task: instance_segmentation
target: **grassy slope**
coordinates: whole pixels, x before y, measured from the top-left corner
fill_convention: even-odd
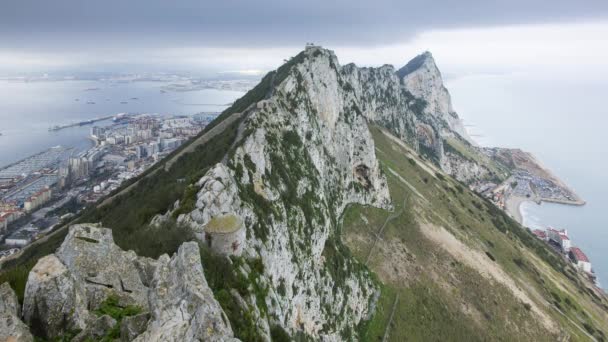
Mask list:
[[[513,278],[518,286],[526,290],[536,306],[546,313],[575,340],[589,339],[580,329],[593,333],[597,339],[605,338],[598,328],[608,326],[605,298],[596,298],[585,288],[590,286],[577,277],[569,266],[558,259],[530,234],[500,212],[496,212],[483,200],[447,176],[431,175],[416,163],[417,157],[391,141],[377,128],[372,128],[378,156],[388,180],[395,207],[394,214],[371,207],[351,206],[344,215],[343,238],[356,257],[363,262],[369,258],[368,266],[377,274],[383,285],[377,312],[367,326],[362,327],[364,340],[380,340],[387,328],[391,341],[416,340],[554,340],[559,336],[548,333],[535,319],[528,304],[517,298],[502,284],[481,276],[479,272],[456,259],[443,248],[426,237],[422,230],[432,226],[443,226],[466,245],[480,251]],[[375,234],[387,218],[399,212],[399,217],[388,222],[377,243],[370,254]],[[391,325],[387,327],[393,304],[397,294],[399,298]],[[409,183],[411,187],[404,183],[394,172]],[[547,260],[556,266],[551,267],[543,259]],[[565,316],[555,310],[560,307]]]

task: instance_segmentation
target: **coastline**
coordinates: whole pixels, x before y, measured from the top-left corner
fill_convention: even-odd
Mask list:
[[[510,216],[523,226],[523,221],[524,217],[522,205],[526,202],[531,202],[535,203],[539,205],[543,202],[574,206],[583,206],[587,203],[582,200],[571,201],[547,198],[528,198],[520,196],[514,195],[509,195],[505,202],[505,209]]]

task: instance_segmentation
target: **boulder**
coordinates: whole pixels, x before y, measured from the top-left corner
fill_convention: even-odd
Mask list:
[[[61,260],[77,279],[84,284],[87,294],[88,306],[93,309],[98,308],[101,303],[112,294],[120,298],[121,305],[136,305],[147,309],[147,289],[139,273],[146,267],[138,268],[138,256],[132,251],[125,252],[115,244],[110,229],[102,228],[92,224],[79,224],[71,227],[63,243],[56,253],[57,257]]]
[[[19,304],[16,295],[8,283],[4,283],[0,285],[0,341],[12,341],[16,342],[21,341],[25,342],[34,341],[28,327],[19,319]]]
[[[152,312],[152,319],[145,332],[137,337],[134,341],[227,341],[234,340],[230,323],[219,304],[215,299],[212,292],[207,283],[203,272],[198,245],[192,241],[183,244],[172,258],[166,255],[160,256],[149,297],[149,301]]]
[[[59,336],[69,331],[85,329],[89,314],[86,304],[85,289],[73,276],[62,262],[53,254],[40,259],[29,274],[26,286],[23,308],[24,321],[35,330],[36,335],[47,338]]]

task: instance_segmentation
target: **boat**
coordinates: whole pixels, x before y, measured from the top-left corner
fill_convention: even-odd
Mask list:
[[[119,103],[124,104],[128,104],[128,102],[126,101],[122,101]]]
[[[87,104],[95,104],[95,102],[91,101],[87,101]]]

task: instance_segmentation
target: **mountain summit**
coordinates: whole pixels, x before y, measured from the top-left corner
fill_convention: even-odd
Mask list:
[[[451,97],[446,87],[444,86],[442,77],[440,72],[431,53],[427,51],[417,56],[410,61],[403,67],[396,72],[405,87],[409,91],[415,96],[426,101],[427,105],[425,109],[426,113],[446,122],[448,126],[443,131],[443,135],[457,134],[468,142],[473,143],[457,113],[452,109]]]
[[[568,263],[489,201],[466,188],[482,182],[505,182],[513,170],[488,152],[469,143],[431,54],[425,52],[398,71],[387,65],[377,68],[360,68],[353,64],[341,66],[332,50],[309,46],[269,75],[217,118],[201,135],[136,180],[78,218],[78,222],[99,222],[113,231],[90,225],[73,226],[61,248],[53,255],[38,260],[24,287],[14,286],[25,299],[26,320],[37,334],[47,338],[63,338],[75,327],[82,330],[79,338],[105,338],[119,331],[122,338],[153,341],[235,340],[252,341],[320,340],[324,341],[381,340],[550,340],[603,338],[608,300]],[[72,299],[58,293],[42,269],[52,261],[55,277],[77,295]],[[38,250],[53,250],[65,233],[64,227],[38,246]],[[112,251],[117,257],[99,266],[91,251]],[[73,307],[78,316],[63,320],[55,319]],[[33,266],[37,260],[33,251],[20,262]],[[56,307],[36,307],[42,303],[57,303]],[[152,259],[125,251],[130,248]]]

